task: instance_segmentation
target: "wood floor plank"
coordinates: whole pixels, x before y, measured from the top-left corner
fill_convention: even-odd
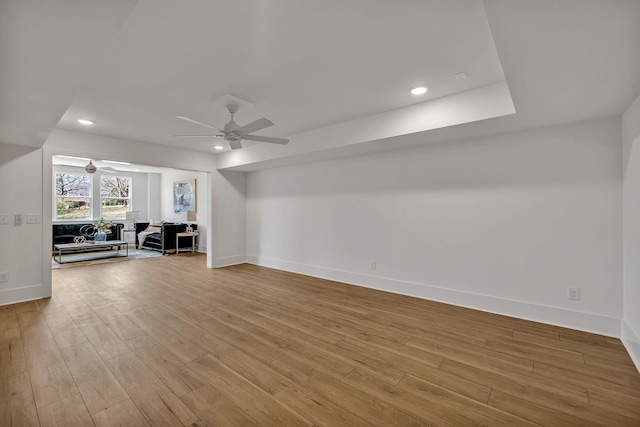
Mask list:
[[[145,332],[123,314],[111,310],[106,313],[100,313],[98,314],[100,318],[109,329],[119,338],[123,341],[126,341],[141,336],[145,335]]]
[[[90,343],[87,342],[65,347],[60,350],[71,373],[90,414],[95,414],[129,398],[127,394],[106,366],[99,355]]]
[[[17,321],[17,317],[15,307],[16,306],[12,304],[0,306],[0,331],[7,322],[12,321]]]
[[[54,340],[44,341],[25,347],[25,353],[36,404],[38,408],[57,402],[60,400],[80,394],[68,368]]]
[[[142,414],[132,400],[128,399],[94,415],[92,417],[96,427],[146,427],[150,426]]]
[[[313,378],[305,384],[308,388],[339,406],[373,425],[394,426],[422,426],[433,425],[413,416],[407,412],[401,410],[390,404],[386,398],[381,399],[371,394],[367,393],[361,389],[322,375]]]
[[[90,427],[94,426],[92,419],[80,395],[74,395],[38,409],[40,422],[41,427],[59,427],[63,426],[84,427]]]
[[[589,366],[576,364],[567,366],[563,368],[541,362],[535,362],[534,369],[534,373],[550,378],[558,379],[578,386],[587,388],[590,384],[608,389],[612,393],[619,393],[623,395],[630,395],[640,398],[640,375],[626,375],[620,372],[612,370],[606,371],[600,370],[596,370]]]
[[[127,317],[161,345],[185,363],[193,360],[206,354],[205,351],[180,334],[166,327],[164,324],[154,317],[141,310],[137,310],[127,314]]]
[[[397,388],[404,390],[430,404],[436,404],[440,410],[449,409],[448,413],[454,412],[469,418],[484,425],[534,425],[515,415],[508,412],[500,411],[494,411],[485,405],[434,385],[421,379],[408,374],[401,382]],[[355,372],[349,375],[354,376]]]
[[[129,353],[104,361],[116,378],[151,425],[187,425],[199,420],[170,389],[133,353]]]
[[[78,325],[84,334],[103,360],[106,360],[130,352],[130,349],[125,345],[123,341],[119,338],[100,320],[96,321],[83,321]]]
[[[303,415],[306,418],[312,421],[317,425],[338,426],[342,425],[349,426],[370,426],[370,423],[362,419],[328,399],[302,386],[292,383],[275,395],[276,399],[288,407]]]
[[[44,316],[36,310],[37,311],[25,311],[17,313],[17,317],[20,328],[20,332],[22,341],[25,346],[53,339],[51,332]]]
[[[47,319],[47,322],[52,335],[54,339],[60,348],[81,343],[88,341],[87,338],[75,321],[68,315],[66,316],[59,316]]]
[[[23,372],[0,379],[0,425],[5,426],[34,426],[38,425],[38,416],[35,403],[29,376],[28,372]]]
[[[214,319],[210,319],[200,324],[208,333],[225,341],[235,347],[242,350],[251,349],[253,357],[265,363],[283,355],[279,347],[272,342],[266,341],[261,341],[253,338],[252,333],[261,333],[255,326],[245,332],[241,332],[225,324]]]
[[[563,340],[544,337],[529,333],[514,331],[513,337],[557,348],[580,352],[586,354],[598,357],[606,360],[633,365],[633,362],[626,351],[616,348],[605,348],[593,346],[587,343],[571,340]]]
[[[600,391],[587,390],[590,404],[595,408],[610,410],[615,407],[615,412],[619,413],[633,420],[640,420],[640,400],[622,396],[612,395],[612,394]]]
[[[210,426],[257,426],[259,425],[244,411],[232,402],[216,389],[209,385],[205,385],[202,387],[193,391],[182,397],[183,402],[205,423]]]
[[[288,355],[303,362],[328,375],[338,379],[347,374],[353,368],[348,362],[341,358],[334,356],[332,353],[314,346],[312,342],[297,338],[292,334],[285,336],[273,335],[266,331],[262,331],[255,333],[251,331],[247,331],[255,340],[272,343],[280,349],[281,354]]]
[[[203,347],[210,355],[224,365],[242,376],[258,387],[270,394],[274,395],[286,387],[292,381],[259,361],[248,354],[238,350],[217,337],[210,335],[206,335],[196,339],[199,345]]]
[[[533,423],[544,425],[551,419],[564,427],[577,427],[599,426],[603,425],[583,418],[580,418],[539,405],[521,397],[498,390],[494,390],[489,401],[489,405],[516,415]]]
[[[189,365],[194,371],[202,376],[213,386],[222,393],[231,401],[246,411],[250,417],[260,424],[267,425],[298,426],[310,426],[314,424],[283,405],[271,396],[238,374],[223,365],[214,358],[208,355],[189,363]],[[253,405],[246,405],[246,401],[251,401]]]
[[[445,360],[437,369],[489,387],[493,390],[497,389],[526,398],[541,405],[558,408],[568,405],[589,404],[588,396],[585,388],[567,383],[553,378],[544,377],[533,373],[525,372],[514,372],[479,368],[451,360]]]
[[[189,340],[203,335],[207,332],[197,326],[180,317],[169,310],[158,306],[156,307],[148,307],[143,309],[148,313],[184,337]]]
[[[533,361],[525,358],[510,355],[487,349],[480,347],[475,347],[471,348],[458,345],[453,341],[442,338],[432,338],[426,339],[422,337],[413,337],[407,344],[407,346],[416,347],[452,360],[458,361],[462,363],[475,364],[482,366],[492,366],[499,369],[514,370],[533,371]]]
[[[390,330],[386,328],[380,328],[380,326],[366,320],[359,319],[352,315],[347,315],[336,310],[321,309],[319,308],[309,312],[308,317],[317,318],[319,323],[328,328],[335,329],[339,334],[358,337],[363,333],[371,335],[376,335],[396,343],[405,344],[412,336],[399,330]]]
[[[385,360],[403,372],[408,373],[442,387],[481,402],[487,403],[491,389],[484,383],[470,381],[460,376],[449,373],[438,368],[442,363],[442,358],[437,364],[433,365],[419,361],[385,349],[368,346],[364,343],[348,339],[344,339],[340,344],[351,350],[355,354],[373,354],[381,360]],[[369,370],[369,373],[381,378],[385,378],[377,372]],[[357,369],[363,370],[363,366]]]
[[[5,378],[28,370],[24,353],[24,349],[17,320],[7,320],[0,332],[0,378]]]
[[[134,338],[126,342],[131,349],[178,397],[182,396],[205,385],[204,381],[181,361],[175,356],[156,343],[152,338],[145,334],[144,336]]]
[[[487,340],[485,348],[512,355],[548,363],[554,363],[561,366],[570,363],[575,363],[584,364],[584,359],[582,353],[575,351],[546,346],[540,344],[508,337],[502,337],[500,338]]]

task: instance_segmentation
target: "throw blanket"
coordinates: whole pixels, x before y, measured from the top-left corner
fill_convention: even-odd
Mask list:
[[[143,246],[146,238],[149,235],[154,234],[159,232],[156,231],[143,231],[139,233],[138,232],[138,237],[139,247]]]

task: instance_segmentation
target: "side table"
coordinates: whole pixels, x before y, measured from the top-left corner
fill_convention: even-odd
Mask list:
[[[181,252],[191,251],[192,254],[195,253],[196,243],[196,238],[200,233],[196,231],[191,232],[180,232],[176,234],[176,254]],[[191,246],[187,247],[181,248],[179,243],[181,237],[191,237]]]

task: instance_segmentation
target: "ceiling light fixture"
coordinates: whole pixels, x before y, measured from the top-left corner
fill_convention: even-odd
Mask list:
[[[78,119],[78,122],[84,125],[92,125],[96,122],[90,120],[84,119]]]
[[[426,86],[418,86],[413,88],[412,88],[410,92],[414,95],[421,95],[427,92],[428,91],[428,87]]]
[[[224,147],[220,145],[216,145],[215,144],[214,149],[219,150],[225,149],[224,148]]]
[[[88,163],[85,167],[85,171],[90,174],[91,174],[95,173],[97,169],[95,165],[94,166],[92,162],[90,159],[89,164]]]

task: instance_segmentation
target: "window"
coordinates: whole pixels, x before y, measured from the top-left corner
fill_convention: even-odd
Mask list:
[[[101,176],[100,181],[101,209],[101,216],[107,219],[126,219],[126,212],[130,210],[131,204],[131,177],[115,176]]]
[[[91,205],[90,176],[86,174],[56,172],[55,177],[56,213],[56,219],[60,220],[69,219],[87,219],[91,217]]]

